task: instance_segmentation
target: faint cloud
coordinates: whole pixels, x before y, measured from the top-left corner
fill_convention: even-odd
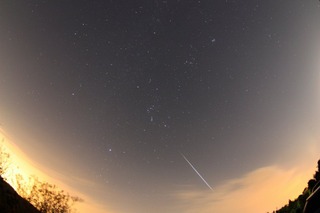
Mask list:
[[[190,213],[207,213],[218,212],[222,213],[245,212],[250,213],[271,211],[286,204],[287,201],[296,197],[302,192],[314,170],[312,163],[309,168],[296,166],[296,167],[286,170],[278,166],[269,166],[260,168],[247,174],[240,178],[236,179],[228,180],[224,183],[215,187],[213,192],[206,190],[189,189],[177,191],[174,196],[178,201],[177,212]]]

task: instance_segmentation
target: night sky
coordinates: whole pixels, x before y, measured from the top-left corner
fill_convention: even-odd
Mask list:
[[[0,2],[0,126],[15,139],[15,143],[36,163],[59,173],[65,183],[75,188],[102,205],[106,212],[122,213],[225,212],[233,212],[217,207],[226,195],[246,188],[241,184],[232,182],[262,168],[277,168],[284,171],[290,170],[304,159],[317,160],[319,156],[320,92],[320,1],[249,1],[227,0],[223,1],[165,0],[45,1],[31,1],[5,0]],[[272,211],[279,206],[275,205],[261,211]],[[228,188],[222,197],[222,188]]]

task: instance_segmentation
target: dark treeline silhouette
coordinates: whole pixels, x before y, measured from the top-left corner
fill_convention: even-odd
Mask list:
[[[17,192],[39,210],[43,213],[68,213],[73,211],[72,207],[74,203],[82,201],[82,199],[78,197],[72,196],[65,192],[65,191],[60,189],[56,186],[52,184],[45,182],[41,182],[37,177],[33,176],[29,177],[28,183],[25,181],[21,175],[17,175]],[[31,183],[31,188],[30,186]]]
[[[26,181],[21,174],[15,174],[16,191],[22,199],[31,204],[42,213],[68,213],[75,212],[73,205],[77,202],[82,202],[81,198],[71,195],[63,190],[59,189],[56,185],[45,182],[40,181],[36,176],[30,176]],[[0,146],[0,178],[4,186],[7,184],[6,182],[5,173],[10,172],[10,168],[14,166],[10,159],[10,155],[5,149],[3,145],[4,139],[2,139]],[[0,187],[0,204],[1,208],[5,209],[7,208],[12,209],[8,212],[25,213],[25,211],[16,211],[20,208],[21,200],[20,198],[15,198],[16,201],[12,203],[17,205],[6,206],[6,202],[1,202],[7,200],[8,196],[7,191],[1,189],[12,187]],[[14,194],[13,191],[9,193]]]
[[[304,209],[307,199],[310,195],[314,195],[315,194],[311,194],[316,191],[320,185],[320,161],[319,159],[317,165],[317,169],[313,177],[313,178],[308,181],[307,186],[299,196],[294,200],[293,201],[289,200],[288,204],[279,209],[280,210],[273,211],[273,213],[307,213],[311,212],[314,213],[318,213],[320,208],[320,200],[318,200],[314,203],[308,203],[308,208]],[[310,211],[309,209],[315,209]]]

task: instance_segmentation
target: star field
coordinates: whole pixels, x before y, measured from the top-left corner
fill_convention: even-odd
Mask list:
[[[302,145],[301,139],[309,132],[309,127],[316,125],[310,120],[318,115],[316,86],[319,82],[316,66],[315,46],[319,46],[318,36],[319,2],[283,1],[278,2],[252,1],[246,2],[229,0],[225,1],[164,0],[144,1],[82,1],[5,1],[0,4],[0,120],[4,128],[24,139],[19,146],[28,153],[33,153],[30,143],[34,150],[42,150],[41,154],[33,154],[35,160],[72,176],[90,180],[100,186],[100,190],[85,188],[92,197],[98,197],[99,202],[110,204],[118,212],[156,212],[176,212],[175,199],[169,199],[177,191],[193,188],[204,190],[208,188],[181,156],[185,156],[213,189],[226,180],[238,177],[258,168],[279,162],[285,164],[290,161],[290,155],[296,153]],[[186,212],[183,207],[177,212]]]

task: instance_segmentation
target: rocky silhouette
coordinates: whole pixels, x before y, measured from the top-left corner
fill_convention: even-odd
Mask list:
[[[2,177],[0,175],[0,212],[3,213],[40,213],[40,211],[38,210],[31,204],[26,200],[19,195],[18,194],[8,183],[4,181]]]

